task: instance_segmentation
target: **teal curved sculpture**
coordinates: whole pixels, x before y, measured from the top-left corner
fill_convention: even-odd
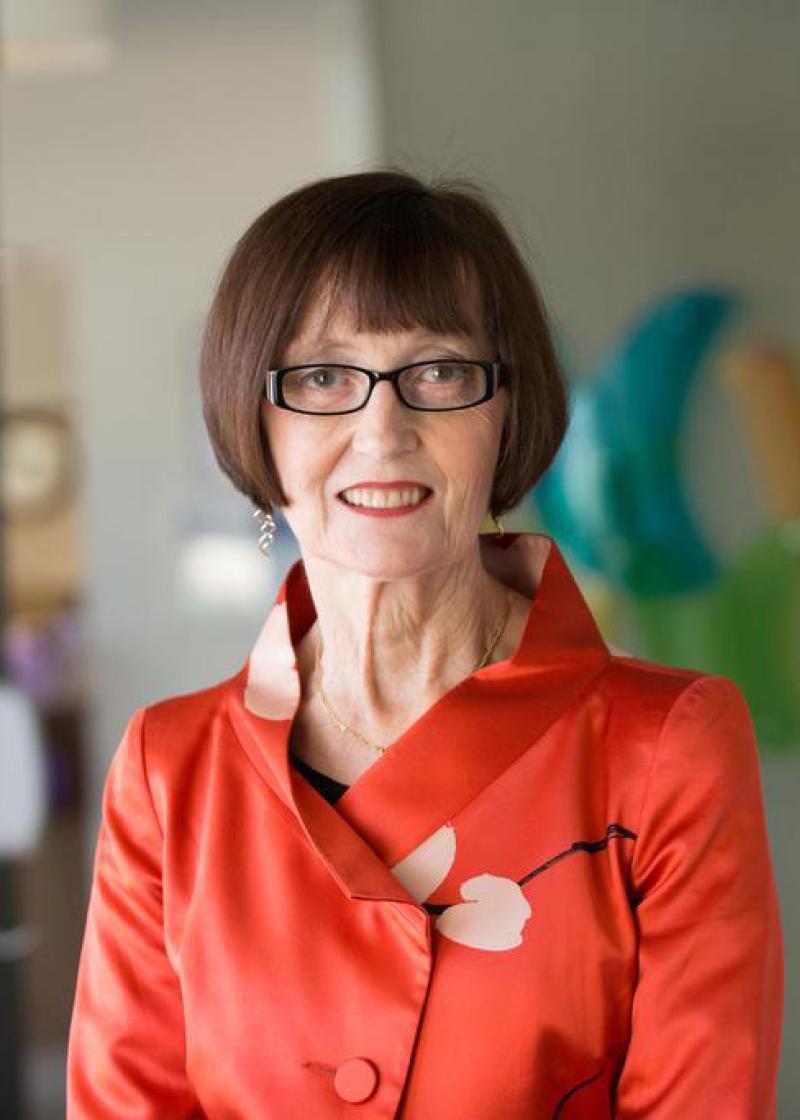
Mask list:
[[[612,584],[640,596],[668,595],[702,587],[718,578],[718,565],[690,511],[679,470],[679,443],[689,392],[715,343],[740,306],[740,296],[721,288],[691,288],[671,293],[648,308],[589,379],[572,387],[571,424],[559,454],[530,496],[547,531],[558,537],[567,551],[585,567],[605,576]]]

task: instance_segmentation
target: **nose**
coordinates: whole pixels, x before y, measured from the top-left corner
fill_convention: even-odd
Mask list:
[[[415,412],[404,405],[391,383],[383,381],[376,384],[366,405],[359,411],[351,415],[357,420],[353,443],[358,450],[366,454],[385,454],[389,451],[414,449],[417,442]]]

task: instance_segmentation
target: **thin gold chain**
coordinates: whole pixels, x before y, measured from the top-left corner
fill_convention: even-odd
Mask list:
[[[320,637],[315,664],[315,674],[321,698],[330,718],[341,731],[349,735],[371,749],[381,753],[388,749],[370,740],[343,722],[332,709],[323,688],[321,666],[322,641]],[[511,592],[507,589],[504,613],[493,633],[486,651],[476,666],[473,673],[485,666],[489,660],[507,624],[511,608]]]

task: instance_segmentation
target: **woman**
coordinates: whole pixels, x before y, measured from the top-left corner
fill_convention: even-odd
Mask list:
[[[463,184],[426,185],[402,172],[378,171],[313,182],[275,203],[248,228],[227,264],[208,318],[201,371],[205,418],[220,467],[260,510],[266,551],[281,510],[303,554],[286,575],[248,659],[234,676],[211,688],[161,701],[133,713],[109,771],[72,1021],[68,1062],[69,1118],[407,1117],[415,1120],[773,1118],[782,1010],[783,946],[753,728],[742,694],[726,677],[650,663],[607,647],[555,541],[544,533],[478,533],[487,510],[495,517],[517,505],[553,460],[568,422],[567,399],[540,296],[497,215],[478,191]]]

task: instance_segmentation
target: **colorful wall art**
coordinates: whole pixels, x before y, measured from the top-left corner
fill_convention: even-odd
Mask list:
[[[721,673],[733,678],[748,698],[760,743],[766,750],[800,749],[800,378],[794,356],[780,345],[755,342],[729,347],[720,363],[716,350],[744,303],[736,291],[698,286],[669,293],[648,306],[592,375],[573,384],[571,426],[557,458],[530,497],[529,510],[590,579],[597,620],[614,630],[615,602],[623,601],[634,617],[641,642],[637,654],[660,662]],[[732,559],[717,555],[689,503],[678,465],[691,387],[716,362],[740,416],[746,443],[771,522]]]

